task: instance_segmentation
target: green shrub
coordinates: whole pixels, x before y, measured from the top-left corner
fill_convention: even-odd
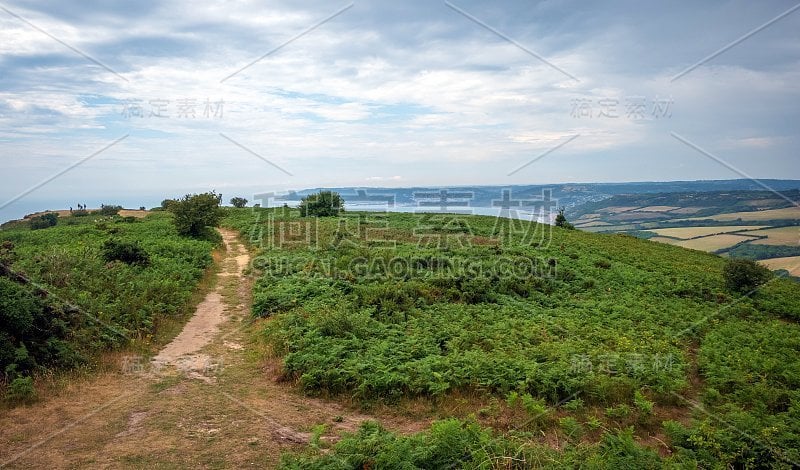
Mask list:
[[[37,396],[32,377],[17,377],[11,381],[6,390],[5,395],[5,399],[12,404],[28,404],[33,402],[36,400]]]
[[[200,194],[188,195],[178,201],[165,200],[166,208],[174,214],[174,222],[179,234],[195,237],[202,237],[208,234],[209,227],[214,227],[218,225],[223,214],[219,205],[222,197],[214,192]]]
[[[119,211],[124,207],[116,205],[106,205],[102,204],[100,210],[96,213],[103,216],[113,216],[118,215]]]
[[[652,401],[648,400],[646,396],[640,391],[636,390],[634,394],[634,404],[637,409],[642,415],[646,417],[651,415],[653,410],[654,404]]]
[[[613,407],[609,407],[605,409],[606,416],[612,419],[623,419],[629,416],[632,411],[630,407],[626,404],[620,404]]]
[[[772,275],[770,271],[753,260],[739,259],[729,259],[726,263],[723,270],[723,277],[727,288],[732,291],[744,294],[748,294],[769,280]]]
[[[333,217],[338,216],[343,209],[344,205],[344,201],[338,193],[331,191],[320,191],[319,193],[311,194],[301,199],[299,207],[301,215],[305,217],[311,216],[322,217]]]
[[[110,239],[105,242],[102,247],[103,257],[106,262],[119,261],[131,265],[146,266],[150,264],[150,258],[146,251],[140,246],[138,242],[127,241],[123,241],[115,239]]]
[[[33,230],[45,229],[57,225],[58,217],[58,213],[48,213],[40,216],[35,217],[30,220],[30,228]]]
[[[564,417],[559,419],[559,425],[562,431],[571,439],[577,439],[581,437],[583,431],[582,427],[578,421],[573,417]]]
[[[563,405],[564,409],[571,411],[577,411],[581,410],[584,406],[584,400],[580,398],[576,398],[571,400]]]

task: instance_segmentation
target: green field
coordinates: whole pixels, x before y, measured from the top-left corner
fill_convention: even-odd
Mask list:
[[[261,337],[282,360],[283,376],[308,394],[334,397],[367,406],[407,406],[418,401],[436,406],[468,397],[454,421],[444,421],[418,436],[399,437],[369,426],[322,454],[312,448],[306,456],[286,458],[286,467],[351,468],[374,465],[427,467],[448,460],[465,467],[482,467],[515,459],[534,466],[569,467],[584,461],[601,467],[652,468],[664,465],[786,467],[800,459],[800,394],[800,288],[793,281],[773,279],[750,298],[726,290],[722,276],[724,258],[623,235],[600,235],[496,218],[406,214],[350,214],[342,218],[302,218],[292,209],[231,210],[224,224],[239,231],[260,252],[254,266],[262,273],[255,287],[253,314],[269,318]]]

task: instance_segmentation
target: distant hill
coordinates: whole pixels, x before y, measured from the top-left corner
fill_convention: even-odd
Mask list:
[[[550,196],[557,204],[568,208],[605,200],[614,196],[656,193],[730,191],[764,191],[766,186],[777,191],[800,190],[800,180],[758,180],[761,184],[749,179],[731,180],[611,183],[563,183],[528,185],[449,186],[433,187],[379,188],[357,187],[314,188],[295,191],[275,197],[271,200],[272,204],[292,203],[307,195],[323,189],[328,189],[340,192],[348,205],[385,205],[388,201],[397,206],[419,206],[422,201],[431,202],[443,197],[450,201],[468,203],[470,207],[497,207],[504,198],[504,191],[508,191],[508,197],[513,201],[521,201],[542,199],[544,191],[550,191]]]

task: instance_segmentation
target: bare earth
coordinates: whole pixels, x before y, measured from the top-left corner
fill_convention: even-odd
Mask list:
[[[377,418],[362,414],[333,401],[303,397],[292,385],[278,381],[279,364],[264,361],[254,350],[262,347],[250,332],[257,328],[249,324],[251,278],[245,274],[250,256],[231,231],[222,230],[226,251],[215,288],[209,293],[179,335],[153,358],[121,357],[119,369],[72,379],[62,390],[31,406],[21,406],[0,414],[0,467],[19,468],[201,468],[275,467],[282,452],[306,448],[314,426],[325,425],[324,440],[335,440],[342,432],[355,430],[363,420]],[[402,432],[413,432],[428,426],[428,421],[389,415],[378,418],[386,427]]]

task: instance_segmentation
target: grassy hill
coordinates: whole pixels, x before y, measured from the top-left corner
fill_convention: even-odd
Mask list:
[[[8,223],[0,233],[0,370],[12,401],[30,399],[34,393],[32,377],[54,370],[94,364],[100,352],[139,343],[145,347],[163,323],[186,314],[193,294],[205,271],[212,263],[211,252],[216,243],[178,236],[169,213],[154,213],[143,219],[89,213],[78,216],[53,218],[54,226],[33,230],[31,221]]]
[[[602,467],[651,468],[667,465],[790,467],[800,460],[800,326],[800,285],[774,277],[749,297],[727,290],[722,275],[725,260],[717,256],[622,235],[603,235],[489,217],[384,213],[349,213],[339,218],[302,218],[291,209],[243,209],[231,211],[223,224],[239,230],[261,252],[254,266],[262,272],[255,288],[253,315],[271,319],[263,324],[263,339],[283,362],[283,376],[309,394],[338,397],[365,406],[390,406],[446,418],[423,434],[401,437],[370,425],[322,453],[318,442],[306,455],[286,459],[286,467],[349,468],[395,466],[437,467],[436,462],[458,462],[465,467],[508,466],[571,467],[580,461]]]

